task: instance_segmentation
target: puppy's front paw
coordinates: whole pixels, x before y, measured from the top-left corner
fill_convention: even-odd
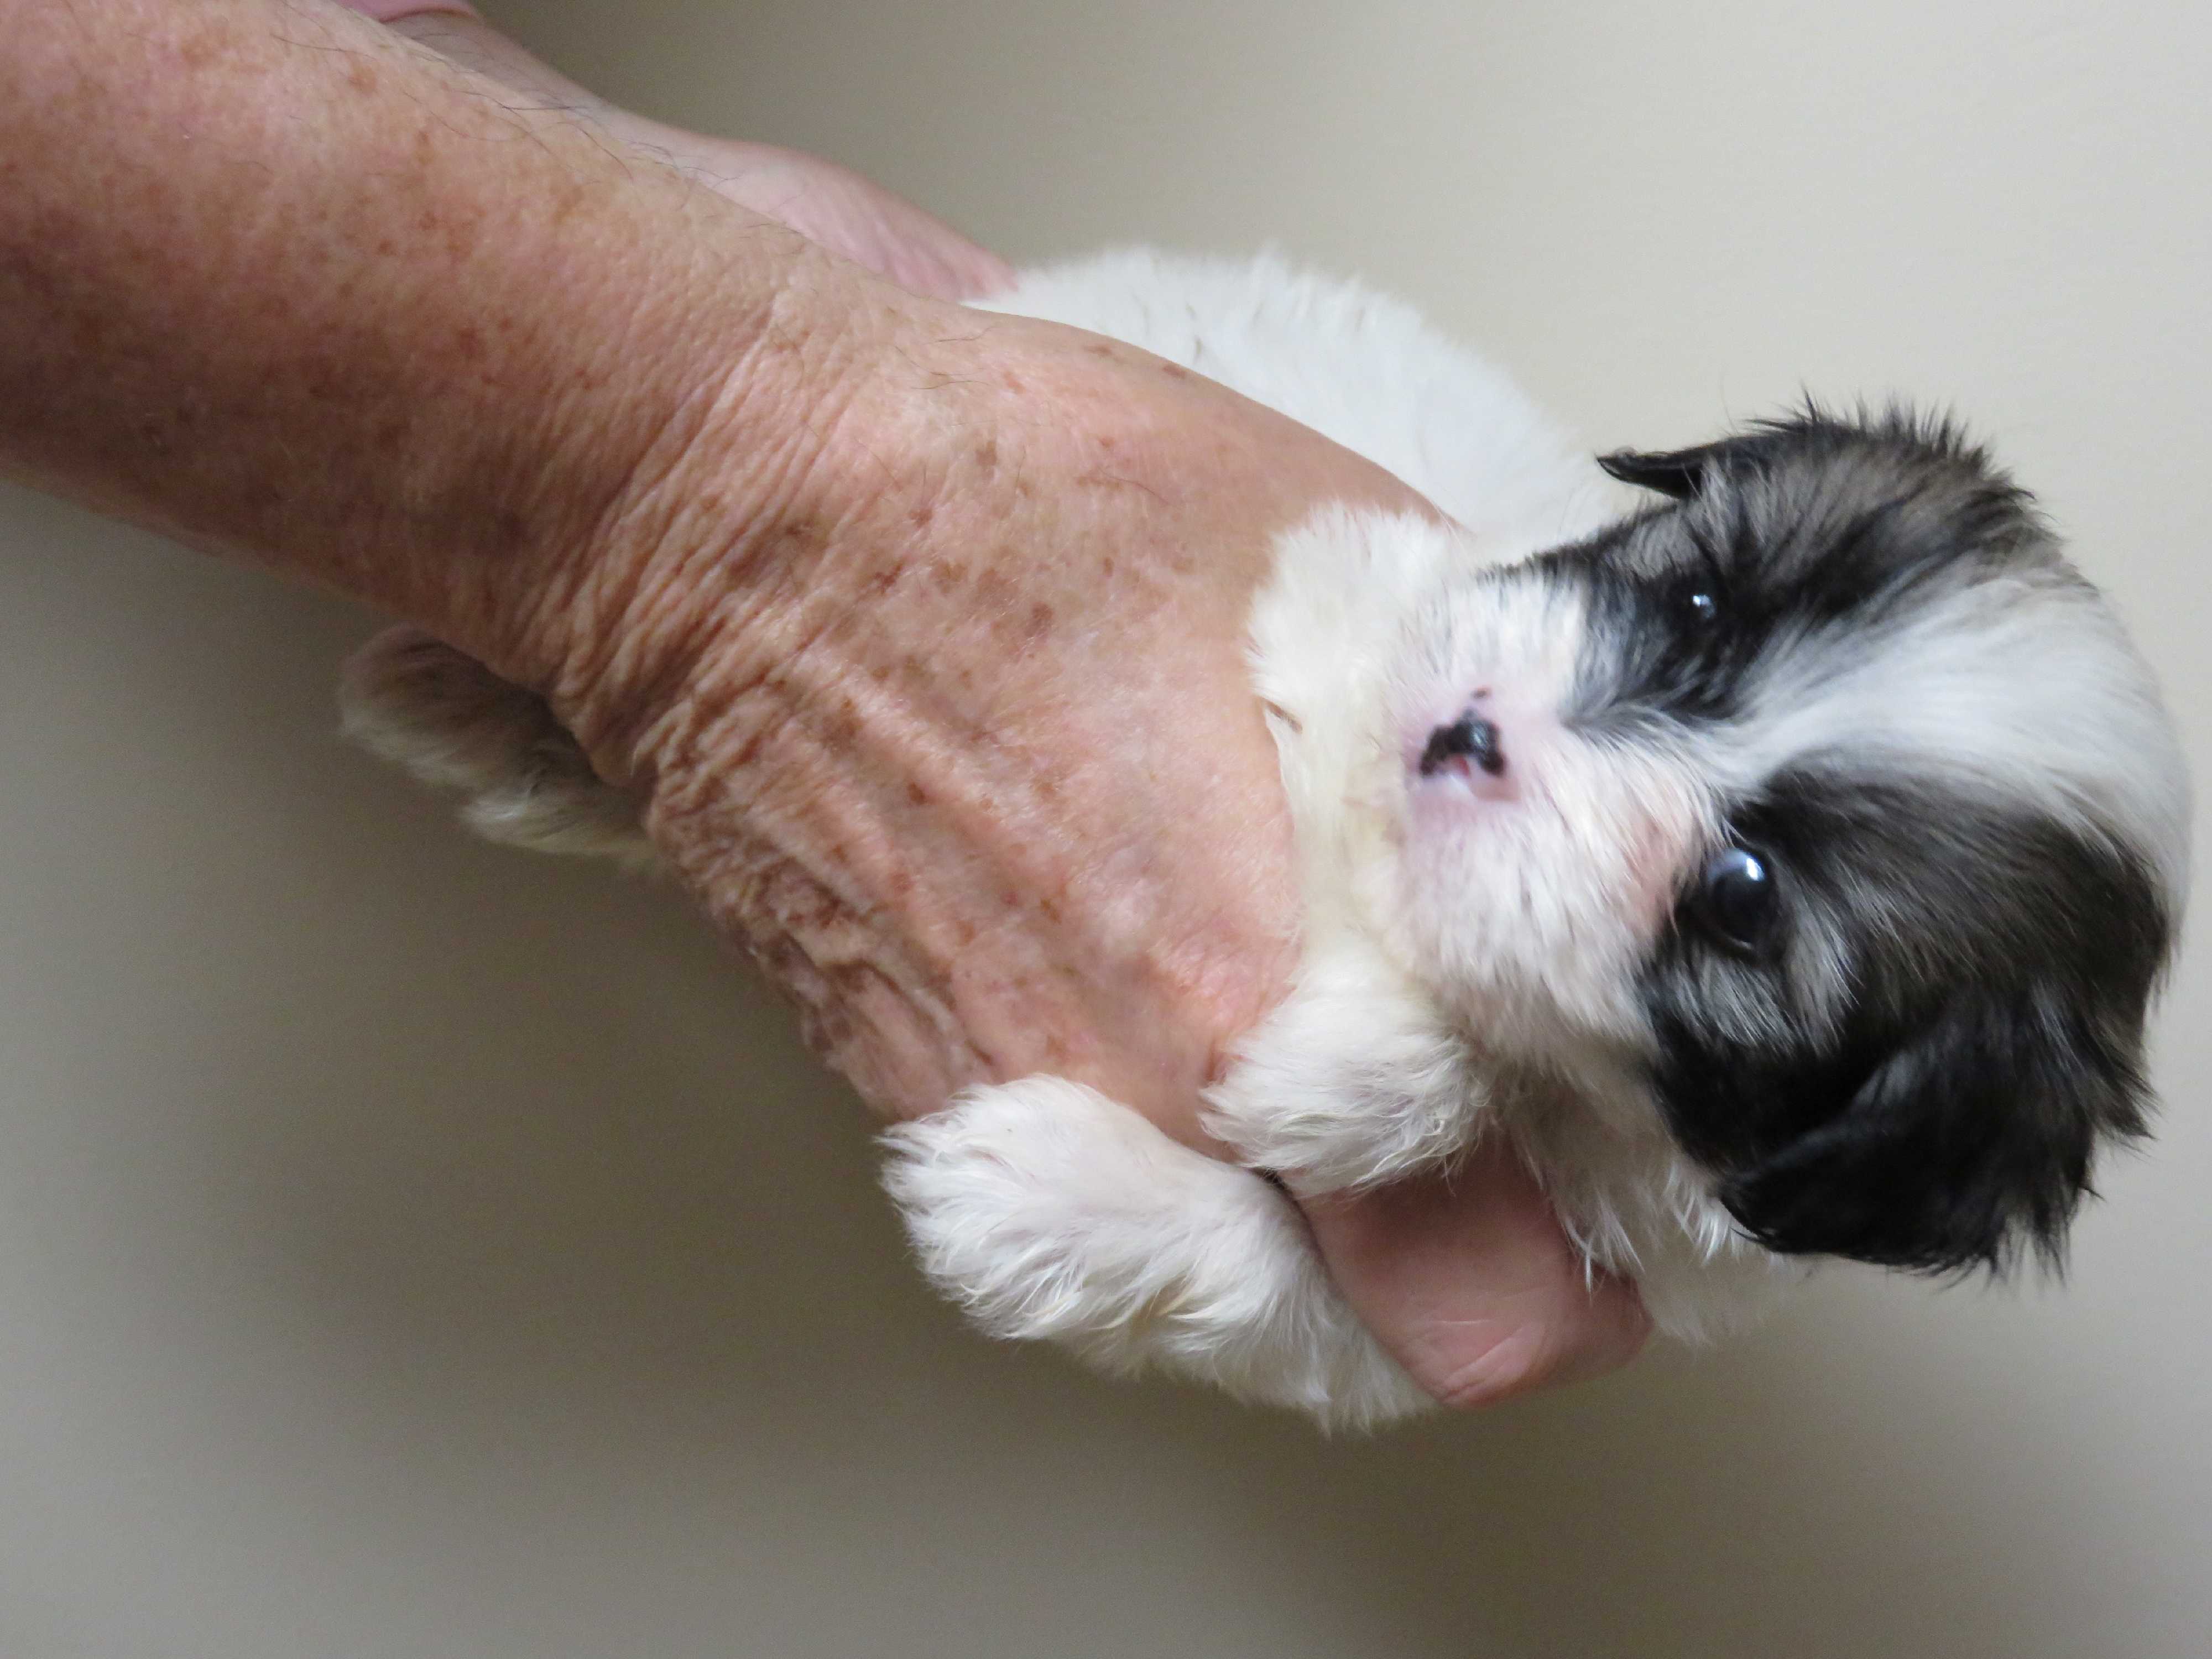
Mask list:
[[[1488,1095],[1463,1041],[1436,1023],[1426,1000],[1406,989],[1402,975],[1359,940],[1347,939],[1307,962],[1291,994],[1243,1041],[1238,1064],[1207,1093],[1207,1130],[1233,1147],[1247,1166],[1278,1172],[1297,1192],[1309,1195],[1376,1185],[1452,1161],[1473,1143]]]
[[[1371,1427],[1432,1403],[1350,1315],[1328,1279],[1294,1205],[1259,1176],[1180,1146],[1134,1113],[1082,1085],[1042,1076],[967,1093],[942,1114],[888,1132],[886,1179],[929,1279],[994,1336],[1056,1341],[1105,1370],[1128,1373],[1155,1367],[1215,1385],[1245,1401],[1297,1407],[1330,1427]]]

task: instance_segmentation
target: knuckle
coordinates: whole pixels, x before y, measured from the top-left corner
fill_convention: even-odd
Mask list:
[[[1484,1409],[1540,1387],[1558,1371],[1563,1357],[1559,1335],[1548,1320],[1533,1319],[1508,1328],[1472,1356],[1449,1369],[1432,1382],[1422,1379],[1443,1406],[1450,1410],[1466,1412]]]

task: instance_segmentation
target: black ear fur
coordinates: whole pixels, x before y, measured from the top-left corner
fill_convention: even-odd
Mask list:
[[[2089,1187],[2092,1158],[2100,1136],[2134,1137],[2145,1130],[2145,1090],[2137,1061],[2054,1000],[2031,996],[2009,1007],[1984,994],[1966,994],[1918,1038],[1892,1055],[1866,1079],[1844,1112],[1730,1179],[1720,1195],[1747,1233],[1769,1248],[1787,1254],[1827,1254],[1903,1268],[1939,1272],[2007,1267],[2028,1247],[2049,1266],[2059,1265],[2068,1222]]]
[[[1621,482],[1662,493],[1678,500],[1686,500],[1698,490],[1706,465],[1718,445],[1672,452],[1643,452],[1623,450],[1599,456],[1596,462],[1603,471]]]
[[[1685,501],[1699,493],[1717,472],[1750,471],[1765,464],[1774,454],[1785,432],[1795,429],[1778,423],[1771,428],[1761,428],[1691,448],[1668,452],[1618,451],[1597,457],[1599,466],[1615,479]]]
[[[1854,413],[1838,413],[1808,398],[1798,410],[1779,418],[1757,420],[1734,434],[1698,447],[1668,452],[1619,451],[1597,457],[1599,466],[1616,479],[1682,501],[1696,496],[1721,475],[1746,476],[1772,465],[1788,453],[1832,455],[1852,447],[1869,444],[1948,460],[1986,475],[2008,504],[2018,507],[2027,502],[1953,421],[1940,414],[1922,414],[1899,402],[1875,410],[1862,404]]]

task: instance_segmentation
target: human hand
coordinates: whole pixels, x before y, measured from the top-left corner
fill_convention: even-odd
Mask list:
[[[1285,989],[1293,902],[1285,806],[1242,655],[1244,618],[1275,532],[1328,500],[1419,508],[1396,480],[1304,429],[1141,352],[1047,325],[875,295],[883,322],[856,356],[808,375],[809,422],[828,434],[770,471],[710,428],[696,437],[661,497],[673,520],[635,526],[611,562],[629,594],[592,636],[518,647],[568,665],[554,701],[605,773],[639,787],[662,850],[710,913],[798,1002],[810,1041],[889,1116],[927,1114],[962,1085],[1045,1070],[1088,1081],[1205,1150],[1198,1100],[1237,1040]],[[1308,1206],[1316,1240],[1347,1299],[1415,1377],[1448,1403],[1472,1406],[1626,1362],[1646,1331],[1633,1291],[1587,1273],[1518,1162],[1491,1147],[1455,1174]],[[429,15],[402,24],[419,40],[598,124],[919,295],[957,298],[999,283],[1006,267],[927,216],[826,163],[663,129],[593,100],[474,21]],[[677,508],[678,476],[705,510]]]

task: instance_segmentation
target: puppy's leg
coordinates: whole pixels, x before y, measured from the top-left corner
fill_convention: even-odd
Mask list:
[[[1138,1115],[1087,1087],[1053,1077],[969,1091],[942,1114],[889,1131],[886,1185],[901,1208],[927,1276],[994,1336],[1054,1340],[1109,1371],[1133,1372],[1155,1367],[1218,1386],[1246,1401],[1299,1408],[1331,1427],[1367,1427],[1425,1408],[1431,1402],[1354,1319],[1329,1280],[1293,1204],[1262,1177],[1180,1146]]]
[[[580,747],[539,696],[499,678],[482,664],[416,629],[401,626],[378,635],[352,658],[342,672],[340,702],[345,734],[428,784],[465,795],[464,821],[488,839],[549,852],[611,857],[636,868],[651,866],[656,854],[641,829],[637,800],[599,778]]]
[[[1464,1040],[1434,1019],[1428,1000],[1412,991],[1401,974],[1363,941],[1347,939],[1310,956],[1291,992],[1240,1045],[1239,1063],[1207,1093],[1207,1130],[1231,1146],[1248,1166],[1278,1172],[1297,1192],[1311,1194],[1372,1185],[1449,1162],[1472,1144],[1489,1097]]]

